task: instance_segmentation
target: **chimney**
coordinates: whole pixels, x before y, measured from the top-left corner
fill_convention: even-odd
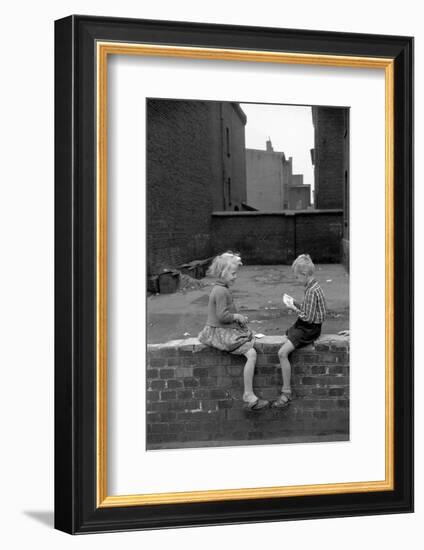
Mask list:
[[[266,150],[267,152],[271,152],[275,151],[273,149],[272,143],[270,137],[268,137],[268,140],[266,142]]]

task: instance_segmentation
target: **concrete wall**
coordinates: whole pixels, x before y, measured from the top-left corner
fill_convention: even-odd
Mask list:
[[[268,211],[283,210],[284,206],[283,198],[284,192],[284,184],[283,161],[285,160],[284,153],[251,149],[246,149],[246,171],[247,193],[247,201],[249,205],[261,211]]]
[[[293,352],[291,356],[292,370],[292,387],[295,397],[288,409],[280,410],[270,409],[257,413],[246,411],[242,403],[243,383],[243,368],[245,359],[201,345],[197,339],[180,340],[167,343],[148,346],[147,386],[147,448],[180,447],[195,442],[199,445],[253,442],[280,442],[293,440],[306,442],[324,438],[328,440],[347,440],[349,436],[349,344],[346,338],[338,336],[324,336],[313,345]],[[255,392],[262,397],[271,400],[276,399],[281,388],[281,373],[277,353],[283,338],[270,336],[257,341],[256,348],[258,353],[254,381]]]
[[[290,264],[300,253],[309,253],[315,263],[339,263],[341,259],[341,245],[343,212],[339,210],[324,211],[308,210],[306,211],[265,213],[261,212],[242,212],[238,213],[214,212],[212,219],[212,238],[214,254],[230,249],[241,253],[244,264]]]
[[[295,186],[290,186],[289,191],[289,208],[293,210],[297,210],[306,209],[310,206],[311,202],[310,197],[310,185],[297,185]]]

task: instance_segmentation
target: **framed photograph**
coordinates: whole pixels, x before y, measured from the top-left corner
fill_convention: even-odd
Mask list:
[[[70,534],[406,512],[413,511],[413,39],[408,37],[81,16],[69,16],[55,24],[55,527]]]

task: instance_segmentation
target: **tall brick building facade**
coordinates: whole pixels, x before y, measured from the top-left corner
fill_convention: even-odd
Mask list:
[[[348,108],[312,106],[312,115],[315,134],[315,145],[312,156],[314,167],[315,191],[315,209],[339,209],[344,207],[344,196],[348,190],[349,170],[349,112]]]
[[[211,235],[211,215],[213,211],[242,210],[246,201],[245,146],[245,130],[246,118],[238,103],[149,99],[146,106],[147,112],[147,216],[148,274],[155,274],[168,267],[173,267],[194,259],[206,258],[212,254]]]

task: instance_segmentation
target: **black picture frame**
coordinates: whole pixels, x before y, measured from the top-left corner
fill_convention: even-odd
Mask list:
[[[73,15],[55,22],[55,527],[71,534],[146,529],[397,513],[413,511],[413,38],[408,37],[173,22]],[[264,51],[391,59],[394,63],[394,316],[394,490],[172,504],[131,505],[106,507],[98,506],[96,407],[96,311],[97,289],[96,253],[96,45],[98,41],[158,44]]]

